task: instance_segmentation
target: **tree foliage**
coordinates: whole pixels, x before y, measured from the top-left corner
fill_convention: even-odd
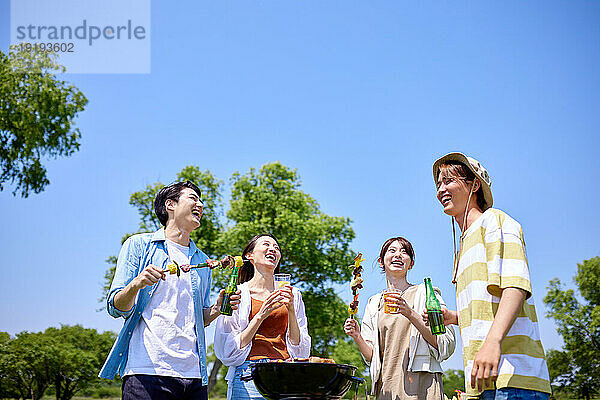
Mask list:
[[[53,363],[56,355],[55,351],[56,347],[54,342],[41,333],[35,333],[23,332],[18,334],[15,340],[11,344],[7,355],[9,360],[8,365],[12,365],[12,369],[7,371],[22,396],[25,395],[34,400],[40,399],[43,395],[45,391],[52,382],[52,375]]]
[[[223,365],[216,357],[214,350],[214,345],[212,344],[207,347],[207,363],[209,368],[211,372],[209,378],[209,382],[208,386],[211,397],[215,396],[219,398],[227,398],[227,384],[225,380],[226,369],[224,372],[222,368],[215,368],[215,365]]]
[[[14,195],[20,193],[22,197],[27,197],[31,192],[40,193],[49,182],[42,161],[44,157],[68,156],[79,149],[80,131],[74,127],[74,119],[78,113],[82,111],[87,103],[85,96],[74,86],[57,78],[51,71],[64,72],[64,68],[56,63],[54,54],[42,51],[34,52],[23,50],[12,45],[8,55],[0,51],[0,190],[4,190],[4,184],[9,183],[14,184]]]
[[[596,257],[579,264],[577,272],[574,279],[580,295],[581,303],[573,289],[564,289],[559,279],[551,280],[544,301],[549,310],[546,315],[555,320],[558,327],[558,332],[563,338],[564,346],[563,350],[549,350],[548,355],[548,365],[552,384],[560,391],[575,393],[581,398],[589,398],[600,391],[600,359],[598,355],[600,351],[600,289],[600,257]]]
[[[77,326],[63,326],[59,329],[55,328],[49,328],[43,333],[53,339],[57,344],[55,351],[55,362],[53,370],[53,382],[57,400],[70,400],[74,395],[98,381],[97,375],[114,342],[115,336],[111,331],[100,334],[94,329],[87,329]]]
[[[11,353],[11,338],[9,334],[5,332],[0,332],[0,398],[22,398],[21,393],[19,390],[19,386],[15,384],[13,373],[13,367],[14,359]]]
[[[114,333],[108,332],[99,335],[95,329],[86,329],[77,325],[58,328],[49,328],[44,332],[33,333],[21,331],[14,339],[4,332],[0,332],[0,398],[21,398],[40,399],[49,388],[54,389],[57,400],[68,400],[82,390],[100,381],[97,374],[105,359],[115,338]]]
[[[452,369],[445,371],[442,378],[443,382],[443,387],[444,393],[447,398],[451,399],[454,397],[458,397],[456,391],[458,390],[465,393],[465,385],[464,370],[459,370]]]
[[[368,368],[357,347],[353,340],[347,336],[343,339],[339,339],[333,349],[331,356],[337,363],[355,366],[358,368],[354,376],[361,377],[366,380],[364,382],[359,388],[353,385],[344,398],[354,398],[355,393],[369,393],[371,386],[371,380]]]
[[[326,357],[330,355],[339,340],[348,338],[343,329],[344,322],[348,315],[348,305],[336,294],[332,288],[327,288],[319,290],[318,288],[310,288],[303,292],[303,299],[306,307],[309,329],[309,333],[312,339],[312,354]]]
[[[351,263],[354,255],[350,248],[350,243],[354,236],[350,218],[329,216],[321,211],[316,200],[301,190],[301,181],[296,171],[277,162],[264,165],[258,170],[251,168],[246,174],[234,173],[230,179],[231,197],[228,210],[224,214],[223,193],[223,184],[208,171],[201,172],[197,167],[190,166],[183,169],[178,175],[178,180],[189,179],[200,187],[205,208],[200,228],[192,232],[192,240],[211,257],[217,257],[227,254],[237,255],[254,235],[261,233],[270,233],[276,236],[280,242],[282,251],[281,270],[291,274],[293,285],[301,289],[306,309],[313,346],[312,352],[316,355],[331,356],[338,340],[344,338],[343,323],[347,315],[347,306],[331,287],[335,283],[347,282],[351,276],[351,269],[345,267]],[[151,205],[155,195],[162,185],[158,183],[132,195],[130,202],[140,213],[139,231],[150,231],[159,228]],[[213,274],[213,287],[216,292],[226,285],[227,272],[215,270]],[[105,286],[105,295],[114,274],[114,267],[106,273]],[[219,360],[215,360],[216,373],[220,366]]]
[[[351,270],[342,267],[351,263],[353,257],[348,244],[355,237],[348,217],[333,217],[321,212],[315,199],[299,189],[301,183],[296,170],[291,170],[279,163],[266,164],[258,171],[252,169],[246,175],[234,174],[232,178],[232,198],[227,215],[233,225],[224,233],[229,246],[242,248],[252,236],[258,233],[267,232],[274,234],[282,244],[282,257],[281,268],[292,275],[292,284],[307,289],[323,289],[333,282],[338,283],[347,281],[351,275]]]

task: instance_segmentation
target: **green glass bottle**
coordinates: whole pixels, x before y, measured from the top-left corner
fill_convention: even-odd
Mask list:
[[[234,313],[230,303],[230,296],[236,293],[237,289],[238,276],[240,267],[243,265],[243,261],[241,257],[237,256],[239,257],[235,257],[235,263],[232,274],[230,276],[228,285],[225,290],[220,309],[220,314],[230,316]]]
[[[426,307],[428,315],[428,320],[430,329],[433,335],[437,335],[442,334],[446,332],[441,307],[433,289],[430,277],[424,279],[426,291]]]

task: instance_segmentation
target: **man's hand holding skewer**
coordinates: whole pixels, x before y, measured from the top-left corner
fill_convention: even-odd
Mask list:
[[[179,276],[181,272],[188,272],[194,268],[202,268],[207,267],[211,269],[211,270],[218,267],[228,268],[232,268],[236,263],[236,258],[239,258],[241,261],[241,257],[234,257],[229,255],[225,255],[222,260],[215,260],[207,259],[205,263],[196,265],[191,265],[187,264],[183,265],[180,265],[173,261],[167,266],[167,270],[171,274],[176,274]]]
[[[234,257],[230,255],[225,255],[222,260],[219,262],[223,269],[224,268],[233,268],[231,267],[235,266],[236,262]],[[211,266],[211,270],[213,268],[215,268]]]

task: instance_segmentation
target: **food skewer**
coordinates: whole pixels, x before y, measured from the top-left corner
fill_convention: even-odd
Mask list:
[[[353,278],[350,284],[353,296],[353,300],[350,304],[348,309],[350,316],[350,318],[354,319],[354,316],[357,314],[359,301],[358,300],[358,290],[363,288],[362,284],[363,280],[361,276],[362,267],[361,264],[364,260],[362,257],[362,253],[359,252],[354,259],[354,265],[352,273],[353,274]]]
[[[194,268],[210,268],[211,270],[218,267],[227,268],[231,267],[235,265],[241,266],[243,264],[243,260],[241,256],[234,256],[227,255],[221,260],[214,260],[208,259],[205,263],[201,263],[196,265],[185,264],[180,266],[176,261],[172,260],[167,266],[167,269],[163,271],[171,274],[175,274],[179,277],[182,271],[187,272]]]

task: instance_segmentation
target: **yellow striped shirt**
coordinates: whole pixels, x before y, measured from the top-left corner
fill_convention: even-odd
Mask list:
[[[467,395],[473,397],[481,394],[475,389],[471,389],[470,378],[474,358],[481,347],[490,329],[496,314],[502,290],[508,287],[520,288],[528,293],[524,305],[501,345],[501,355],[496,388],[508,387],[534,390],[551,393],[548,370],[540,337],[536,312],[531,292],[531,286],[522,230],[520,224],[502,211],[490,208],[470,226],[461,245],[456,286],[460,328],[463,345],[463,356]]]

